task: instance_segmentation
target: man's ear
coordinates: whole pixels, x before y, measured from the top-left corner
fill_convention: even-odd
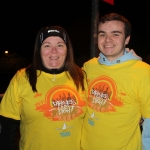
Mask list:
[[[130,36],[128,36],[125,41],[125,45],[127,45],[128,44],[130,40]]]

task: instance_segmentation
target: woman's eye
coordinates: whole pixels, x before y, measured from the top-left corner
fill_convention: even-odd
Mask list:
[[[62,44],[58,44],[58,47],[63,47],[63,45]]]
[[[50,47],[50,45],[46,45],[43,47]]]

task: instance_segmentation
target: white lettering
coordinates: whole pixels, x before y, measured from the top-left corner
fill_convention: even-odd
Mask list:
[[[58,107],[58,111],[59,115],[63,114],[68,113],[70,114],[73,110],[75,106],[71,106],[66,105]]]
[[[109,104],[109,99],[110,101],[109,96],[106,92],[102,93],[104,92],[100,92],[96,90],[92,89],[91,93],[93,96],[92,104],[93,103],[95,103],[96,105],[96,103],[102,106],[106,104],[108,102]]]
[[[50,32],[55,32],[59,33],[59,31],[57,30],[48,30],[48,34]]]
[[[74,99],[69,99],[71,100],[66,100],[56,101],[58,100],[52,101],[53,106],[56,107],[67,105],[76,105],[76,101],[75,103]]]

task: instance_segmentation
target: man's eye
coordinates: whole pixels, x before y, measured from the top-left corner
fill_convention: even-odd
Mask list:
[[[98,35],[101,37],[106,36],[103,34]]]
[[[119,34],[114,34],[114,36],[119,36]]]

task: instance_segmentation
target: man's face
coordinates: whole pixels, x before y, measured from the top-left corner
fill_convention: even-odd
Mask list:
[[[130,36],[128,36],[125,40],[124,24],[120,21],[108,21],[104,23],[100,23],[98,29],[98,46],[100,51],[105,55],[108,60],[112,62],[124,54],[125,45],[127,45],[130,39]]]

